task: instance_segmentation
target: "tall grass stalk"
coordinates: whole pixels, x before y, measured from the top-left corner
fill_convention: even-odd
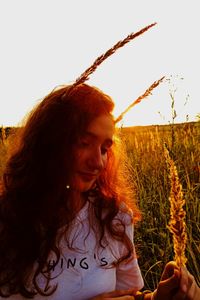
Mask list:
[[[138,32],[129,34],[127,37],[122,40],[117,42],[114,46],[109,49],[103,54],[96,59],[92,65],[88,68],[76,79],[74,85],[73,83],[73,87],[74,87],[85,82],[87,80],[88,80],[90,75],[95,72],[95,71],[99,65],[109,57],[115,53],[119,48],[121,48],[128,43],[137,37],[141,35],[152,27],[156,25],[156,23],[151,23],[153,24],[148,25],[140,30]]]
[[[164,147],[164,151],[166,162],[168,166],[169,172],[169,177],[171,185],[169,200],[170,202],[170,219],[168,227],[169,231],[173,234],[173,241],[175,257],[176,264],[180,267],[186,265],[187,259],[185,255],[185,252],[187,240],[186,226],[185,219],[186,213],[184,209],[185,201],[183,197],[182,186],[181,182],[180,182],[176,166],[173,160],[170,156],[169,152],[166,145]]]

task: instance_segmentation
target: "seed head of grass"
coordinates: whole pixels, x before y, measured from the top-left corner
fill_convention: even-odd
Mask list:
[[[185,252],[187,240],[186,226],[185,219],[186,213],[184,209],[185,201],[183,197],[182,186],[181,182],[180,182],[176,166],[173,160],[170,156],[169,152],[166,146],[164,148],[165,159],[169,169],[169,177],[171,186],[169,199],[170,203],[170,219],[168,227],[169,231],[173,234],[173,240],[174,252],[175,256],[174,258],[176,262],[179,267],[186,265],[187,259],[185,255]]]

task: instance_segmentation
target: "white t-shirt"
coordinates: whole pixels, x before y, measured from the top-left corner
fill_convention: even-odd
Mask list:
[[[47,296],[36,295],[33,300],[87,300],[99,294],[115,290],[126,289],[134,289],[137,291],[143,287],[143,281],[136,257],[127,263],[122,263],[116,267],[109,268],[109,265],[118,258],[119,258],[125,249],[122,243],[113,239],[109,238],[106,247],[98,250],[94,230],[88,231],[89,227],[88,215],[89,205],[89,201],[80,211],[76,219],[73,224],[72,229],[71,239],[73,239],[73,246],[78,250],[73,250],[69,249],[64,238],[60,241],[61,256],[58,264],[53,268],[51,284],[53,285],[57,284],[57,289],[52,296]],[[126,225],[126,232],[131,240],[133,240],[133,226],[131,223]],[[13,300],[18,300],[27,299],[20,295],[14,295],[6,299]],[[39,279],[39,285],[43,288],[46,281],[41,275]],[[117,215],[121,218],[130,219],[129,215],[124,213],[120,213]],[[55,259],[52,254],[48,262],[54,267]]]

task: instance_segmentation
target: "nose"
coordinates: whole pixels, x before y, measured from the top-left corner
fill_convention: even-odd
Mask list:
[[[88,162],[89,167],[93,170],[96,170],[100,171],[104,168],[105,164],[105,159],[101,152],[101,148],[100,150],[99,148],[95,150],[92,154]]]

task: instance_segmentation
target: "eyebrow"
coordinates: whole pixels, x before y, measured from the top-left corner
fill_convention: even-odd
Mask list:
[[[98,140],[98,136],[95,134],[89,131],[86,131],[83,135],[83,137],[87,137],[88,136],[97,140]],[[107,146],[111,147],[113,143],[113,140],[110,138],[106,138],[104,142],[106,145],[107,143]]]

